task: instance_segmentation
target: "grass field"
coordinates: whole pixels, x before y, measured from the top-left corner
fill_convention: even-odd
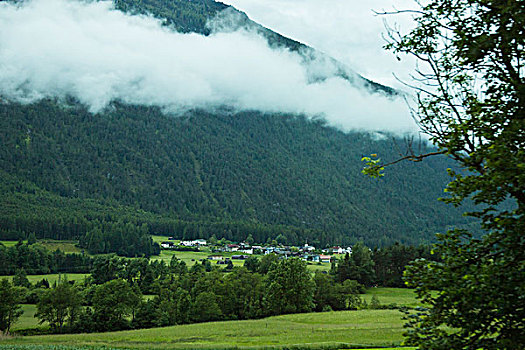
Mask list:
[[[56,282],[60,279],[66,279],[70,281],[82,281],[90,274],[80,273],[71,273],[67,274],[56,274],[34,275],[28,275],[27,277],[30,282],[34,284],[36,282],[40,281],[45,278],[51,285]],[[0,279],[5,278],[11,280],[14,276],[0,276]]]
[[[422,306],[416,298],[414,291],[410,289],[398,288],[371,288],[367,289],[366,293],[361,297],[369,303],[374,295],[376,296],[382,305],[395,304],[399,306],[413,307]]]
[[[40,345],[8,345],[0,343],[0,350],[92,350],[97,349],[112,350],[113,348],[108,347],[104,346],[100,347],[86,346],[70,346]],[[410,347],[404,347],[388,348],[380,347],[382,348],[350,349],[351,350],[416,350],[416,348]],[[310,347],[303,346],[299,348],[296,348],[296,350],[305,349],[303,348],[311,349],[315,349],[316,346]],[[268,347],[264,347],[263,349],[268,349]],[[2,338],[0,335],[0,342]]]
[[[209,349],[235,347],[246,347],[250,348],[267,347],[303,346],[308,344],[318,348],[325,345],[330,348],[369,346],[393,346],[401,344],[403,328],[402,314],[396,310],[361,310],[353,311],[302,314],[278,316],[260,320],[219,322],[178,326],[143,330],[83,335],[58,335],[4,339],[10,344],[55,344],[75,346],[106,346],[122,348],[165,348],[169,349],[198,348]],[[371,288],[362,297],[369,302],[373,295],[377,295],[382,304],[394,303],[400,306],[418,306],[412,290],[391,288]],[[39,327],[34,316],[36,309],[35,305],[22,305],[24,313],[12,330],[18,330]]]
[[[46,325],[39,325],[38,320],[34,316],[36,312],[36,305],[32,304],[23,304],[22,307],[23,314],[14,325],[12,328],[13,330],[17,330],[33,328],[40,327]]]
[[[330,348],[352,348],[372,346],[398,346],[402,343],[403,323],[400,312],[396,310],[361,310],[321,313],[315,313],[277,316],[259,320],[215,322],[131,331],[87,334],[35,336],[4,339],[3,344],[49,344],[79,346],[103,346],[148,349],[180,349],[191,348],[198,349],[245,348],[307,346]]]
[[[76,246],[78,243],[78,241],[74,241],[52,240],[38,240],[37,244],[43,246],[48,249],[52,251],[58,250],[59,248],[62,252],[69,253],[81,253],[82,249]]]
[[[66,253],[81,253],[82,249],[77,247],[78,241],[58,240],[44,239],[46,240],[38,240],[35,245],[42,246],[52,251],[59,249]],[[10,247],[16,245],[18,241],[0,241],[0,242],[7,247]],[[27,243],[27,239],[22,242]]]
[[[19,241],[0,241],[0,243],[7,247],[10,247],[16,245],[16,243]],[[24,240],[23,243],[27,243],[27,240]]]

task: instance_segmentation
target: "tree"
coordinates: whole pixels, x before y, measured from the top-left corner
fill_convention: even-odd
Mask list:
[[[113,256],[114,257],[102,256],[97,256],[94,260],[92,269],[91,270],[91,277],[95,284],[102,284],[111,280],[117,279],[120,275],[124,267],[123,262],[120,258]]]
[[[270,269],[271,269],[273,265],[278,263],[278,256],[275,254],[270,253],[263,256],[260,261],[258,268],[258,272],[262,274],[267,274]]]
[[[37,241],[36,236],[34,232],[31,232],[28,237],[28,241],[27,244],[30,245],[35,244]]]
[[[246,243],[250,245],[253,245],[254,241],[254,239],[252,235],[253,234],[249,234],[245,240]]]
[[[13,278],[12,282],[14,286],[26,287],[27,288],[31,287],[31,284],[28,279],[27,276],[26,272],[24,268],[19,268],[21,269],[18,269],[13,277]]]
[[[272,265],[267,275],[266,300],[267,308],[271,314],[279,314],[290,313],[307,312],[312,310],[314,306],[313,300],[314,288],[314,284],[305,262],[296,258],[282,260]]]
[[[138,305],[138,309],[134,318],[132,322],[134,328],[150,328],[158,326],[160,318],[161,313],[155,300],[151,300],[147,301],[140,301]]]
[[[141,299],[135,296],[131,287],[123,280],[118,279],[107,282],[98,287],[95,292],[93,298],[94,318],[98,328],[103,331],[124,329],[129,326],[127,318],[130,315],[135,303]]]
[[[258,258],[254,256],[249,256],[244,262],[244,267],[249,271],[255,273],[253,272],[258,272],[260,263]]]
[[[371,286],[375,276],[374,268],[374,263],[370,249],[361,243],[357,243],[352,249],[352,254],[346,253],[343,259],[340,259],[337,263],[332,265],[331,273],[333,274],[338,282],[342,283],[346,280],[350,279],[366,286]]]
[[[216,295],[212,292],[203,292],[198,294],[194,301],[192,305],[192,319],[196,322],[203,322],[219,320],[222,315],[221,309],[218,304]]]
[[[71,326],[75,321],[80,311],[81,305],[81,299],[77,290],[67,280],[60,283],[53,289],[46,290],[41,297],[37,305],[37,311],[35,315],[39,320],[39,323],[49,322],[50,326],[57,332],[62,332],[65,322],[68,321]]]
[[[21,296],[17,288],[12,285],[6,278],[0,280],[0,331],[7,333],[9,333],[11,327],[23,313],[19,304]]]
[[[516,0],[502,1],[462,0],[432,0],[427,2],[417,2],[419,9],[411,11],[417,26],[406,35],[390,29],[388,48],[399,54],[410,54],[418,59],[421,67],[417,73],[416,99],[417,105],[413,110],[422,130],[437,148],[435,152],[420,155],[410,151],[404,159],[419,161],[430,155],[442,153],[456,160],[462,171],[449,171],[452,178],[445,191],[450,195],[443,201],[458,206],[468,198],[478,205],[478,211],[467,214],[478,218],[485,233],[481,238],[459,228],[440,235],[434,250],[443,260],[439,262],[419,261],[407,270],[406,282],[416,289],[417,296],[429,307],[408,316],[407,343],[426,349],[512,349],[525,348],[525,309],[524,305],[525,285],[525,238],[525,106],[524,61],[525,51],[525,2]],[[383,164],[375,157],[367,157],[365,173],[378,176],[387,164]]]
[[[374,263],[372,259],[372,253],[368,247],[361,243],[358,243],[352,247],[352,254],[350,255],[350,259],[352,262],[350,270],[350,274],[349,278],[356,281],[365,286],[371,286],[375,278],[374,268]]]

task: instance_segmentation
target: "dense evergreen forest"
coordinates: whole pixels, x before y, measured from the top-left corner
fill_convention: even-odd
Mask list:
[[[448,207],[436,201],[449,179],[443,168],[454,165],[443,158],[430,159],[422,164],[400,164],[381,182],[361,176],[361,156],[377,153],[394,160],[404,143],[387,136],[383,139],[364,133],[343,133],[327,126],[321,120],[311,121],[299,116],[222,109],[213,111],[193,110],[182,116],[165,115],[159,108],[125,105],[116,101],[102,113],[94,115],[74,101],[45,100],[27,105],[0,100],[0,187],[2,194],[0,205],[0,239],[21,239],[34,232],[38,238],[77,239],[82,247],[93,253],[117,253],[124,256],[149,256],[158,252],[158,248],[146,234],[153,233],[188,238],[224,237],[233,241],[243,241],[250,233],[257,242],[266,242],[281,234],[289,245],[307,241],[319,245],[353,243],[360,240],[371,246],[383,246],[398,242],[415,244],[429,241],[435,232],[446,230],[447,226],[468,224],[460,214],[463,210]],[[146,13],[165,19],[166,25],[183,32],[210,34],[206,22],[220,11],[231,7],[212,1],[116,0],[116,8],[132,13]],[[271,44],[305,53],[305,60],[314,50],[251,22],[243,13],[244,25],[262,33]],[[391,94],[393,90],[368,81],[375,92]],[[348,79],[364,79],[356,75],[348,75]],[[338,75],[349,73],[342,68]]]
[[[434,232],[448,225],[463,223],[459,212],[436,201],[448,178],[444,171],[444,159],[432,159],[423,164],[402,164],[387,178],[379,182],[362,176],[360,157],[373,151],[395,157],[393,140],[376,140],[368,134],[356,133],[347,134],[300,117],[244,112],[240,113],[193,111],[182,117],[165,116],[159,109],[114,104],[112,110],[95,116],[76,104],[64,105],[48,100],[32,105],[0,104],[0,131],[3,142],[0,152],[3,195],[0,216],[3,239],[22,233],[35,232],[39,238],[79,238],[108,222],[130,222],[138,227],[147,224],[144,232],[170,234],[186,238],[218,236],[240,241],[250,233],[261,243],[283,232],[289,243],[300,243],[305,239],[322,244],[347,243],[362,240],[372,246],[390,244],[396,241],[413,243],[428,240]]]

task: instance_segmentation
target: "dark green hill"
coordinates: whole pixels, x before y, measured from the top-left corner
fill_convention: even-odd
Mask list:
[[[370,245],[400,242],[414,243],[429,240],[434,232],[462,220],[459,211],[436,201],[448,179],[443,158],[417,164],[401,164],[381,181],[369,179],[360,173],[362,156],[375,152],[395,158],[394,146],[391,140],[376,141],[366,134],[345,134],[322,124],[287,115],[267,115],[256,112],[241,113],[193,111],[182,117],[165,116],[158,109],[115,104],[111,112],[94,116],[79,106],[59,106],[51,100],[32,105],[0,104],[0,126],[2,142],[0,160],[4,191],[0,212],[2,227],[53,235],[45,221],[66,224],[72,219],[117,221],[122,219],[148,223],[154,232],[192,236],[207,236],[214,234],[237,240],[245,238],[249,232],[255,233],[259,241],[274,237],[283,232],[290,242],[298,243],[307,238],[323,243],[347,243],[361,238]],[[23,218],[36,215],[43,222],[33,227],[23,224]],[[81,237],[85,228],[77,228]]]

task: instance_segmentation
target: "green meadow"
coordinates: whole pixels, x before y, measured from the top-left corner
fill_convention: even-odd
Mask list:
[[[421,306],[421,303],[416,299],[416,295],[412,289],[396,288],[389,288],[379,287],[377,288],[371,288],[367,289],[366,294],[362,295],[363,300],[365,300],[369,305],[374,295],[375,295],[381,304],[384,305],[396,304],[397,306],[416,307]]]
[[[190,349],[265,348],[290,348],[337,349],[344,348],[401,346],[402,342],[403,325],[402,314],[397,310],[364,310],[285,315],[256,320],[214,322],[130,331],[104,333],[33,336],[4,338],[1,343],[19,346],[32,344],[80,347],[102,347],[140,349]],[[418,306],[413,290],[390,288],[371,288],[361,297],[369,303],[373,295],[377,296],[381,304],[396,304],[400,306]],[[12,330],[42,327],[34,316],[36,309],[35,305],[22,305],[24,313]]]
[[[90,274],[82,273],[68,273],[66,274],[49,274],[31,275],[27,275],[29,282],[33,283],[40,281],[45,278],[51,285],[56,282],[60,279],[62,280],[66,279],[69,281],[83,281]],[[12,280],[13,276],[0,276],[0,279],[5,278]]]
[[[37,244],[43,246],[49,250],[54,251],[59,249],[63,252],[68,253],[81,253],[82,249],[77,246],[78,242],[79,241],[73,241],[53,240],[38,240]]]
[[[0,241],[0,244],[2,244],[7,247],[10,247],[16,245],[18,241]],[[24,240],[23,242],[24,244],[27,243],[27,240]]]
[[[16,337],[3,339],[4,344],[18,345],[29,344],[77,346],[108,346],[114,348],[147,349],[184,349],[269,348],[307,347],[328,349],[370,347],[394,347],[402,344],[403,323],[400,312],[396,310],[360,310],[333,312],[299,314],[278,316],[257,320],[214,322],[139,330],[103,333],[55,335]]]
[[[23,329],[27,329],[39,327],[38,320],[34,316],[36,312],[36,305],[32,304],[23,304],[21,305],[23,313],[16,323],[13,325],[12,330],[14,331]]]
[[[40,239],[34,244],[45,247],[49,250],[54,251],[59,249],[66,253],[81,253],[82,249],[77,246],[78,241],[58,240],[44,239]],[[0,243],[7,247],[15,246],[19,241],[0,241]],[[23,243],[27,243],[27,240],[24,240]]]

